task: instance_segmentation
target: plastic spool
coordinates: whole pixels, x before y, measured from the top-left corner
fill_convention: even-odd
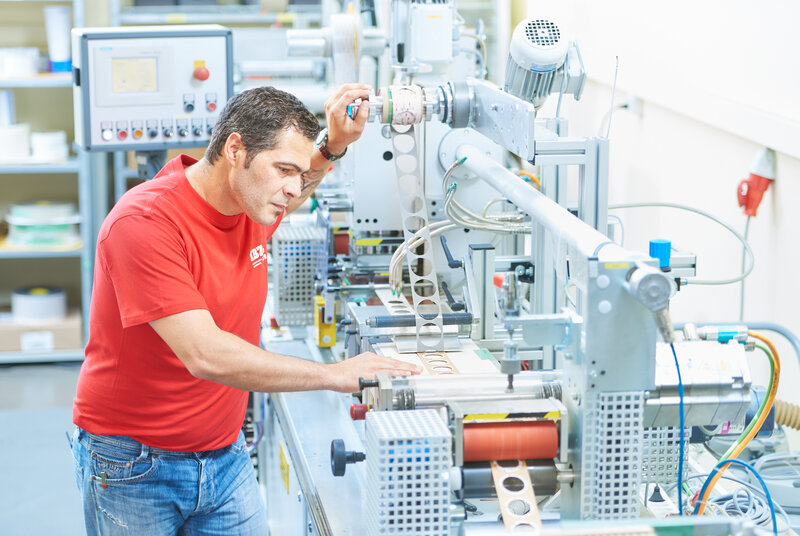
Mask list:
[[[40,286],[42,287],[27,287],[14,290],[12,294],[12,302],[11,306],[13,320],[17,323],[46,323],[63,319],[66,315],[66,293],[62,288]]]
[[[9,224],[8,244],[17,246],[28,247],[44,246],[71,247],[78,243],[80,239],[78,228],[81,218],[76,212],[76,206],[72,203],[43,200],[11,205],[6,219]]]
[[[509,422],[470,424],[465,425],[463,430],[464,444],[464,462],[502,460],[533,459],[551,459],[557,457],[559,444],[558,431],[555,422],[548,420],[527,422]]]
[[[0,162],[25,161],[29,159],[30,153],[30,125],[26,123],[3,126],[0,126]]]
[[[427,218],[427,210],[421,178],[419,158],[417,153],[418,139],[416,131],[413,125],[406,127],[398,125],[392,127],[392,140],[395,151],[398,156],[394,159],[405,239],[410,242],[419,231],[420,246],[408,251],[406,258],[411,284],[415,318],[417,352],[444,350],[443,325],[441,307],[438,292],[438,282]],[[431,290],[424,290],[426,283]]]
[[[335,83],[339,85],[358,81],[358,26],[356,17],[350,14],[333,14],[331,18],[331,34],[332,54]]]
[[[52,131],[48,132],[33,132],[30,136],[30,142],[32,157],[35,161],[53,163],[66,161],[68,157],[68,151],[67,136],[65,131]]]
[[[397,125],[410,125],[420,123],[424,120],[424,95],[422,87],[414,85],[410,86],[390,86],[380,93],[383,100],[382,115],[382,122]]]

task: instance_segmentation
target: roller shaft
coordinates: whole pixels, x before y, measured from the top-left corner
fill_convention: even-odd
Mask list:
[[[463,477],[463,490],[465,498],[482,498],[495,497],[496,493],[490,465],[486,462],[473,462],[464,464],[462,471]],[[553,460],[527,460],[526,464],[535,492],[538,496],[553,495],[557,490],[557,482],[558,472]]]

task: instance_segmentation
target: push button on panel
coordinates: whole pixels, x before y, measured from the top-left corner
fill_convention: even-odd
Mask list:
[[[117,133],[117,137],[119,140],[123,140],[127,139],[128,135],[128,123],[125,121],[118,121],[116,124]]]
[[[217,98],[216,93],[206,93],[205,97],[206,103],[206,109],[211,112],[215,111],[217,107]]]
[[[208,79],[210,75],[209,71],[206,67],[202,66],[203,67],[197,67],[194,71],[194,77],[200,81],[204,81]]]
[[[190,113],[194,111],[195,107],[195,96],[192,94],[183,94],[183,107],[185,112]]]

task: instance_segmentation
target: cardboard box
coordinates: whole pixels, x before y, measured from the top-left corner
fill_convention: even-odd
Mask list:
[[[80,312],[71,310],[64,319],[56,322],[40,324],[22,324],[11,321],[10,316],[3,315],[0,319],[0,351],[43,352],[58,350],[71,350],[83,348],[82,323]]]

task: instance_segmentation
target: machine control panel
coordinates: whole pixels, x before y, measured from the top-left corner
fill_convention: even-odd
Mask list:
[[[76,142],[86,151],[161,150],[205,146],[209,140],[221,108],[233,93],[232,58],[232,39],[230,30],[218,25],[164,26],[105,28],[75,28],[72,33],[74,68],[74,98],[76,125]]]

